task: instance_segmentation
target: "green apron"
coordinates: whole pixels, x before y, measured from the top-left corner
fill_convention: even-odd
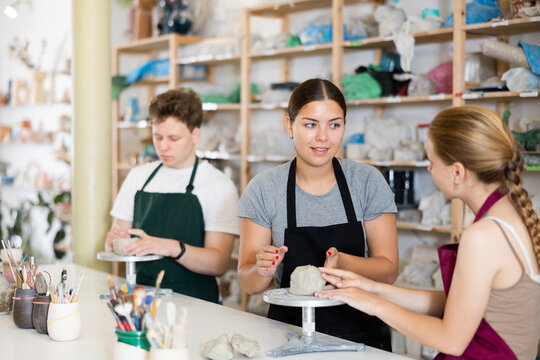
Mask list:
[[[146,181],[141,190],[137,191],[134,202],[133,228],[141,229],[151,236],[170,239],[181,240],[192,246],[204,247],[204,220],[201,205],[196,195],[192,194],[194,180],[200,159],[196,158],[190,180],[185,193],[153,193],[143,191],[163,164],[159,165],[152,173]],[[176,292],[216,303],[218,302],[219,295],[216,277],[194,273],[178,263],[172,257],[165,257],[159,260],[146,262],[138,262],[136,266],[137,284],[155,286],[156,277],[160,270],[165,269],[165,274],[160,287],[171,289]]]

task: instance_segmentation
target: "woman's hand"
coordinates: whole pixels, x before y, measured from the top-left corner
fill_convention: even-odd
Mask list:
[[[326,259],[324,265],[325,268],[338,268],[339,256],[339,251],[334,247],[332,247],[327,250],[326,255]]]
[[[256,264],[258,273],[263,276],[273,276],[278,266],[283,259],[285,254],[288,250],[287,246],[282,246],[279,248],[269,245],[263,247],[257,252],[256,257]]]
[[[376,309],[377,305],[381,299],[375,295],[361,289],[353,287],[346,288],[341,288],[329,290],[325,290],[315,293],[314,296],[325,299],[339,300],[369,315],[376,315]]]
[[[150,236],[140,229],[128,229],[128,234],[138,236],[141,240],[133,242],[133,243],[126,246],[123,250],[131,256],[141,256],[150,254],[161,255],[169,257],[172,256],[177,256],[180,250],[180,246],[177,240],[161,238]]]
[[[374,281],[364,277],[360,275],[349,271],[324,267],[319,267],[322,277],[335,288],[345,288],[354,287],[362,289],[366,291],[372,291],[375,283]]]

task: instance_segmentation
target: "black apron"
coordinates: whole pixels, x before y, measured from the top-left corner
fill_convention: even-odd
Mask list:
[[[332,162],[336,179],[348,220],[346,223],[320,227],[313,226],[303,227],[296,227],[296,200],[295,196],[296,184],[296,158],[291,163],[287,186],[287,218],[288,226],[285,230],[284,239],[284,245],[288,247],[288,251],[283,260],[283,271],[280,288],[286,288],[290,287],[290,276],[296,267],[306,265],[323,266],[326,258],[326,251],[331,247],[336,247],[339,251],[352,255],[364,257],[365,253],[364,235],[362,222],[357,220],[350,193],[338,159],[334,158]],[[330,307],[315,308],[316,331],[324,333],[385,350],[391,351],[390,331],[388,326],[376,317],[370,316],[347,305]],[[271,304],[267,317],[298,326],[302,326],[302,309],[297,307],[288,307]]]
[[[134,206],[133,228],[144,230],[148,235],[163,238],[181,240],[190,245],[204,248],[204,219],[200,203],[196,195],[192,194],[193,184],[197,169],[199,160],[197,157],[185,193],[153,193],[143,191],[163,164],[159,165],[152,173],[146,181],[141,190],[136,192]],[[215,277],[195,273],[178,264],[172,257],[165,257],[159,260],[146,262],[138,262],[136,266],[137,284],[155,286],[155,281],[158,273],[164,268],[165,274],[161,284],[162,288],[169,288],[176,292],[212,302],[217,303],[219,298],[218,286]]]

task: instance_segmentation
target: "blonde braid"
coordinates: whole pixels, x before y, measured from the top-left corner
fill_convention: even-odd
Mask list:
[[[530,236],[538,264],[540,264],[540,222],[537,214],[533,208],[528,193],[523,187],[523,182],[520,175],[524,168],[524,161],[520,152],[516,149],[514,156],[508,163],[505,172],[506,183],[510,192],[511,198],[517,209],[519,214],[527,228],[528,232]]]

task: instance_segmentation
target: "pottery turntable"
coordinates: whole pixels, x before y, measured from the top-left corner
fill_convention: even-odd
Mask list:
[[[291,332],[286,333],[288,341],[285,345],[269,351],[267,355],[271,357],[279,357],[297,354],[317,352],[344,351],[365,351],[365,345],[340,339],[326,339],[315,334],[315,308],[343,305],[343,301],[328,299],[323,299],[312,296],[304,296],[294,295],[290,293],[288,288],[283,288],[265,291],[263,295],[264,301],[275,305],[298,307],[302,307],[302,335]]]

